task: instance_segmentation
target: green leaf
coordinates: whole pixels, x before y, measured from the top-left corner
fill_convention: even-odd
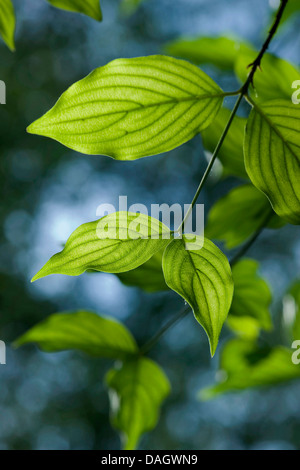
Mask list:
[[[122,283],[128,286],[138,287],[150,293],[161,291],[168,290],[168,287],[165,282],[162,269],[162,256],[163,252],[161,251],[152,256],[147,262],[135,269],[124,273],[116,274]]]
[[[234,316],[229,314],[226,324],[235,334],[239,336],[248,340],[255,340],[259,335],[260,331],[260,327],[258,322],[255,318],[248,316]]]
[[[103,154],[121,160],[131,160],[168,151],[188,141],[212,122],[221,106],[224,94],[211,78],[195,66],[186,62],[163,56],[152,56],[129,59],[118,59],[103,67],[97,69],[84,79],[71,86],[61,97],[53,108],[42,117],[28,127],[28,132],[52,138],[73,149],[86,154]]]
[[[54,352],[73,349],[81,351],[92,356],[117,359],[122,359],[137,354],[138,349],[135,340],[127,329],[121,323],[109,318],[101,317],[94,313],[86,311],[78,311],[70,313],[61,313],[52,315],[44,321],[38,324],[21,336],[14,344],[18,347],[30,343],[37,343],[42,350],[48,352]]]
[[[243,178],[248,180],[248,176],[245,169],[243,153],[244,130],[248,119],[237,116],[235,117],[219,152],[218,156],[224,168],[225,176],[232,175]],[[226,108],[221,108],[221,109],[214,121],[209,127],[202,132],[202,139],[204,147],[212,153],[214,150],[222,134],[231,114],[230,110]]]
[[[14,36],[15,30],[15,16],[13,4],[11,0],[1,0],[0,5],[0,34],[5,42],[9,48],[13,51],[15,50]]]
[[[47,0],[53,6],[65,10],[73,12],[80,13],[84,14],[98,21],[102,21],[102,14],[100,5],[99,0]]]
[[[260,329],[269,330],[272,328],[272,324],[269,309],[272,299],[271,293],[268,284],[257,273],[259,265],[257,262],[251,259],[244,259],[233,265],[232,272],[234,283],[234,295],[227,322],[232,329],[243,336],[256,337]]]
[[[205,231],[206,237],[214,239],[224,241],[227,249],[231,249],[237,246],[243,242],[257,230],[263,223],[272,209],[268,200],[262,192],[258,190],[251,184],[235,187],[225,196],[218,200],[209,212]],[[274,228],[278,227],[284,224],[278,218],[275,213],[268,226]]]
[[[77,276],[88,270],[93,270],[111,273],[119,273],[134,269],[147,261],[158,251],[164,248],[170,241],[170,230],[158,220],[145,215],[127,212],[118,212],[106,216],[99,220],[81,225],[71,235],[62,251],[54,255],[34,277],[31,282],[51,274],[63,274],[73,276]]]
[[[165,250],[163,258],[163,269],[166,282],[168,286],[184,298],[189,304],[193,310],[196,319],[205,330],[209,339],[211,354],[213,356],[216,350],[220,333],[229,311],[233,294],[233,281],[229,262],[223,253],[209,240],[195,236],[192,244],[186,234],[182,239],[177,239],[172,241]]]
[[[281,217],[292,224],[300,224],[300,135],[299,131],[300,125],[300,106],[294,105],[291,101],[279,100],[274,100],[258,106],[256,103],[247,122],[245,137],[244,152],[246,170],[253,184],[268,196],[275,212]]]
[[[260,69],[255,72],[254,83],[255,91],[250,90],[253,97],[258,102],[282,98],[290,100],[293,92],[291,86],[294,80],[300,80],[300,71],[288,62],[273,55],[268,53],[263,56]],[[258,52],[254,50],[252,51],[244,51],[244,53],[238,55],[235,65],[235,73],[242,83],[244,83],[249,73],[248,65],[254,61],[258,53]]]
[[[250,46],[244,42],[226,37],[197,37],[189,39],[182,38],[166,45],[166,50],[169,54],[186,59],[198,64],[211,64],[223,70],[232,70],[237,56],[240,52],[242,54],[250,48]]]
[[[122,433],[124,440],[124,449],[129,450],[135,449],[142,434],[153,429],[158,421],[160,408],[162,403],[168,395],[170,391],[170,387],[169,382],[164,373],[156,363],[149,359],[141,357],[138,359],[124,363],[121,367],[110,370],[107,375],[106,380],[110,390],[110,394],[112,413],[112,424]]]
[[[254,387],[274,385],[294,379],[300,378],[300,367],[292,363],[292,350],[279,346],[272,349],[267,347],[261,348],[251,341],[247,341],[239,339],[234,339],[227,343],[222,351],[221,360],[221,370],[219,376],[223,376],[223,380],[214,386],[200,391],[200,398],[205,399],[210,399],[225,392],[242,390]]]

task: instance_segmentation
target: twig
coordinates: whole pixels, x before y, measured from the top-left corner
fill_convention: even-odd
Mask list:
[[[184,229],[184,226],[191,213],[193,208],[208,177],[218,154],[228,132],[243,97],[248,94],[250,83],[253,87],[253,80],[256,70],[260,67],[261,61],[271,42],[277,30],[285,8],[289,0],[281,0],[280,6],[277,12],[275,20],[269,32],[268,36],[255,60],[250,64],[251,70],[244,84],[239,91],[239,96],[232,111],[229,119],[217,145],[209,163],[198,187],[192,202],[177,232],[183,233]],[[183,318],[189,314],[191,310],[190,306],[186,307],[178,313],[171,319],[147,342],[141,347],[140,352],[142,354],[148,353],[151,349],[165,333],[168,330]],[[273,211],[267,214],[267,216],[261,225],[250,238],[234,256],[230,262],[231,268],[247,252],[257,239],[273,215]]]
[[[245,83],[242,88],[243,94],[247,94],[250,83],[253,87],[253,81],[254,75],[257,69],[260,68],[261,62],[262,59],[270,44],[270,43],[274,36],[276,32],[280,22],[286,6],[289,0],[281,0],[281,3],[276,15],[275,20],[269,32],[268,36],[261,49],[257,57],[248,67],[251,67],[251,70]]]
[[[285,8],[289,0],[281,0],[281,3],[276,15],[274,23],[269,32],[268,36],[255,60],[248,66],[251,70],[244,84],[239,91],[239,95],[231,114],[228,122],[223,132],[212,156],[210,160],[190,206],[177,232],[182,233],[184,230],[184,226],[191,213],[193,208],[208,177],[215,161],[218,155],[222,145],[226,137],[243,97],[247,95],[250,84],[253,84],[253,80],[256,70],[260,67],[261,61],[271,42],[277,30]]]
[[[222,134],[213,154],[208,165],[199,185],[192,202],[178,230],[181,234],[184,230],[184,226],[190,215],[195,204],[206,181],[208,177],[222,145],[226,137],[239,106],[243,97],[241,92],[238,98],[232,111],[226,126]]]

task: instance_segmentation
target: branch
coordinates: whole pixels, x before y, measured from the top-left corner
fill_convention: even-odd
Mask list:
[[[198,187],[192,202],[177,232],[182,233],[184,230],[184,226],[191,213],[193,208],[208,177],[232,123],[243,97],[247,95],[250,84],[253,84],[253,80],[256,70],[260,67],[261,61],[271,42],[276,32],[282,17],[285,8],[289,0],[281,0],[280,6],[277,12],[275,20],[270,30],[267,38],[254,62],[250,64],[251,70],[246,81],[239,91],[239,96],[232,111],[229,119],[203,176]],[[186,307],[178,313],[171,319],[147,342],[141,347],[141,354],[145,354],[149,352],[151,348],[155,345],[165,332],[190,313],[192,307]],[[247,242],[242,247],[230,261],[231,267],[235,265],[239,259],[243,257],[245,254],[255,242],[274,214],[272,210],[267,216],[261,225]],[[233,95],[238,94],[233,91]]]
[[[261,61],[271,42],[276,32],[279,25],[286,6],[289,0],[281,0],[281,3],[276,15],[275,20],[269,32],[268,36],[261,49],[257,57],[248,67],[251,67],[251,70],[246,81],[241,90],[244,95],[246,94],[251,83],[253,87],[253,78],[258,67],[260,69]]]
[[[199,185],[192,202],[177,232],[182,233],[184,230],[184,226],[190,215],[194,206],[196,203],[202,189],[209,175],[216,158],[217,158],[219,152],[226,137],[239,106],[243,97],[242,92],[240,94],[231,113],[231,114],[224,130],[217,145]]]
[[[285,8],[289,0],[281,0],[281,4],[276,15],[274,23],[269,32],[268,36],[261,49],[257,57],[251,65],[250,63],[251,70],[243,86],[241,87],[239,96],[236,102],[227,124],[217,145],[196,192],[192,202],[177,232],[182,233],[184,230],[184,226],[196,203],[202,189],[208,177],[229,130],[234,117],[244,96],[247,95],[250,84],[253,84],[253,80],[256,70],[260,67],[261,61],[267,49],[277,30]]]

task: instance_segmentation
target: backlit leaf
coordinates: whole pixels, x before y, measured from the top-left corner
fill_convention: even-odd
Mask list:
[[[73,149],[86,154],[104,154],[120,160],[131,160],[168,151],[188,141],[212,122],[221,106],[224,94],[211,78],[195,66],[183,61],[163,56],[152,56],[129,59],[118,59],[103,67],[97,69],[87,77],[71,86],[61,97],[53,108],[42,117],[29,126],[28,132],[50,137]]]
[[[112,413],[112,423],[122,434],[124,442],[124,449],[129,450],[135,449],[142,434],[153,429],[158,421],[160,408],[162,403],[168,395],[170,391],[170,387],[169,382],[164,373],[158,365],[151,360],[140,356],[139,359],[128,361],[119,367],[109,371],[107,375],[106,380],[110,390],[110,394]]]
[[[300,183],[300,107],[290,101],[280,100],[275,100],[259,105],[255,105],[248,120],[246,128],[244,148],[245,164],[247,172],[253,184],[267,195],[270,200],[274,210],[280,217],[293,224],[300,224]]]
[[[166,45],[166,51],[171,55],[186,59],[198,64],[209,63],[223,70],[232,70],[237,56],[239,53],[243,53],[249,49],[251,50],[250,46],[243,42],[225,37],[207,37],[200,37],[188,39],[181,38]]]
[[[231,249],[242,243],[258,229],[272,210],[269,201],[265,195],[251,184],[247,184],[232,189],[228,194],[217,201],[210,211],[205,229],[205,233],[208,238],[224,241],[226,248]],[[274,228],[284,225],[274,212],[274,215],[268,226]]]
[[[223,324],[227,317],[231,304],[233,293],[233,281],[230,266],[228,261],[224,254],[208,239],[201,239],[198,235],[192,245],[185,235],[182,240],[177,239],[172,241],[165,250],[163,258],[163,269],[166,282],[168,286],[184,298],[189,304],[193,310],[195,317],[205,330],[209,339],[211,354],[213,356],[216,349]]]
[[[164,248],[170,241],[170,232],[168,228],[157,220],[146,215],[126,212],[121,212],[108,215],[99,220],[82,225],[73,232],[62,251],[54,255],[34,277],[32,282],[50,274],[64,274],[72,276],[79,275],[88,270],[93,270],[111,273],[119,273],[134,269],[147,261],[158,251]]]
[[[49,3],[55,7],[65,10],[84,14],[98,21],[102,21],[102,14],[99,0],[48,0]]]
[[[274,385],[294,379],[300,378],[300,367],[292,363],[292,350],[280,346],[273,348],[266,347],[262,348],[258,347],[254,342],[238,339],[234,339],[226,344],[221,354],[220,377],[223,377],[223,381],[210,388],[205,389],[200,392],[201,399],[210,399],[222,393],[230,391],[238,391],[254,387]]]
[[[15,50],[14,36],[15,28],[15,16],[13,4],[11,0],[0,0],[0,34],[5,42],[9,48],[13,51]]]
[[[243,259],[235,264],[232,269],[232,273],[234,282],[234,295],[227,322],[232,329],[242,335],[250,337],[256,337],[260,329],[271,330],[272,324],[269,309],[272,298],[270,290],[267,283],[257,273],[259,265],[257,262],[251,259]]]
[[[20,346],[30,343],[37,343],[42,350],[48,352],[54,352],[73,349],[79,350],[91,356],[118,359],[123,359],[128,356],[136,354],[138,349],[134,339],[128,330],[122,324],[111,318],[101,317],[94,313],[86,311],[79,311],[71,313],[63,313],[55,314],[35,326],[19,338],[15,343],[16,346]]]

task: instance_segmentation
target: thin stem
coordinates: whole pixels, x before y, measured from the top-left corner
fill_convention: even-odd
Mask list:
[[[281,0],[281,3],[276,15],[275,20],[269,32],[268,36],[255,60],[249,66],[251,70],[246,81],[241,90],[243,94],[247,94],[250,84],[254,85],[253,84],[253,80],[256,70],[260,67],[261,61],[270,44],[270,43],[274,36],[276,32],[280,22],[283,14],[289,0]]]
[[[243,97],[247,95],[250,84],[253,84],[253,80],[256,70],[260,67],[261,61],[267,49],[277,30],[285,8],[289,0],[282,0],[276,16],[275,20],[270,30],[268,36],[255,60],[250,64],[251,70],[243,86],[237,92],[233,92],[233,95],[240,94],[233,109],[228,122],[224,130],[208,165],[196,192],[192,202],[177,232],[181,235],[183,233],[185,224],[189,217],[204,185],[208,177],[219,152],[229,130]],[[225,95],[232,96],[230,92]]]
[[[184,226],[189,217],[203,187],[209,175],[216,158],[217,158],[218,154],[231,125],[239,106],[244,95],[240,94],[231,113],[230,117],[224,130],[217,145],[208,165],[199,185],[192,202],[178,230],[179,233],[182,233],[184,230]]]
[[[168,330],[187,315],[191,311],[191,307],[190,306],[186,306],[180,311],[163,326],[155,335],[140,348],[140,353],[143,354],[147,354],[163,335]]]

